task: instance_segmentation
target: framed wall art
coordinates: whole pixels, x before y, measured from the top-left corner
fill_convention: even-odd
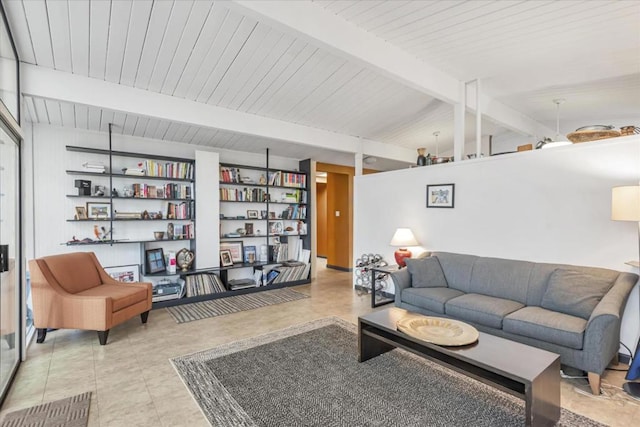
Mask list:
[[[89,219],[106,219],[110,218],[111,214],[111,203],[107,203],[99,202],[101,203],[93,202],[87,202],[86,206],[87,214]]]
[[[146,273],[149,274],[157,273],[166,271],[166,267],[164,255],[162,247],[155,249],[150,249],[145,251],[145,261]]]
[[[231,258],[233,263],[242,263],[244,254],[243,251],[243,243],[240,241],[236,242],[220,242],[220,251],[226,250],[230,250]]]
[[[140,282],[140,273],[139,269],[140,267],[137,263],[132,265],[125,265],[121,266],[105,267],[104,270],[113,278],[118,281],[127,283]]]
[[[438,185],[427,185],[427,193],[426,208],[454,208],[455,193],[454,195],[455,184],[440,184]]]

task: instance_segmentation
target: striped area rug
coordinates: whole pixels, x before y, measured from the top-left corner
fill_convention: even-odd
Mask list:
[[[83,427],[87,426],[88,420],[91,397],[91,392],[86,392],[72,397],[54,401],[9,413],[5,417],[0,426],[3,427],[30,427],[34,426],[41,427]]]
[[[249,310],[272,305],[308,298],[310,296],[286,288],[273,290],[235,296],[200,302],[171,307],[166,308],[171,316],[175,319],[176,323],[182,323]]]

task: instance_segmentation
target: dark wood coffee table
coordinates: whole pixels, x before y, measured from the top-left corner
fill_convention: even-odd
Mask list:
[[[551,426],[556,424],[560,416],[560,358],[557,354],[488,334],[480,332],[478,342],[467,346],[457,347],[444,347],[419,340],[397,330],[396,323],[408,311],[398,308],[391,308],[358,317],[358,334],[359,363],[396,348],[407,350],[506,392],[521,398],[525,401],[526,426]]]

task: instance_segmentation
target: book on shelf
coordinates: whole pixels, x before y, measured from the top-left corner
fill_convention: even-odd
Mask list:
[[[228,281],[228,286],[230,290],[236,290],[249,288],[256,287],[256,283],[253,278],[233,279]]]
[[[145,174],[145,170],[141,168],[124,168],[122,172],[126,175],[139,176],[144,176]]]
[[[220,167],[220,181],[227,183],[242,183],[241,179],[240,172],[239,168]]]
[[[102,163],[88,162],[86,162],[82,164],[83,170],[87,172],[98,173],[105,173],[106,171],[106,166]]]

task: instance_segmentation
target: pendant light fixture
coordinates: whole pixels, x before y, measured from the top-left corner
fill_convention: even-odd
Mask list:
[[[438,137],[440,133],[440,131],[435,131],[433,134],[435,138],[435,146],[436,144],[435,153],[435,157],[438,158],[439,158],[439,150]]]
[[[571,145],[573,143],[569,141],[564,136],[560,135],[560,128],[559,124],[560,120],[560,105],[567,100],[563,98],[552,99],[556,106],[556,134],[554,140],[546,143],[540,148],[544,149],[567,145]]]

